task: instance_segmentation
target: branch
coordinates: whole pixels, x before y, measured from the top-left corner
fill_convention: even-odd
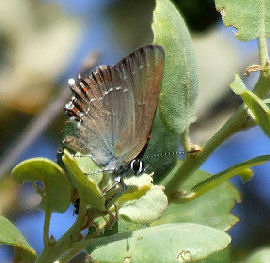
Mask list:
[[[57,115],[63,111],[63,106],[70,97],[70,91],[65,85],[62,89],[58,96],[49,104],[45,110],[44,110],[37,116],[31,122],[21,134],[18,140],[12,145],[9,148],[6,152],[4,152],[2,160],[0,162],[0,177],[13,166],[16,161],[27,147],[44,131],[55,118]],[[89,60],[87,65],[89,70],[95,66],[98,59],[99,53],[95,52],[89,54],[93,56]],[[85,70],[85,64],[81,69]]]

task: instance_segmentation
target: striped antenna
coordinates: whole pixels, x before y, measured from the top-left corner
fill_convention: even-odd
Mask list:
[[[185,151],[184,150],[182,151],[174,152],[160,153],[155,154],[147,156],[142,158],[144,160],[153,158],[166,156],[177,155],[182,155],[191,153],[202,152],[202,149],[195,149],[197,150]]]
[[[85,174],[90,175],[94,175],[99,173],[104,172],[114,171],[114,169],[108,169],[104,168],[104,169],[97,170],[93,172],[89,173],[85,173]],[[91,158],[91,156],[89,155],[78,155],[73,157],[78,158],[84,158],[86,157]]]
[[[94,175],[98,173],[112,171],[114,171],[114,169],[100,169],[102,170],[98,170],[94,172],[89,173],[85,173],[88,175]]]

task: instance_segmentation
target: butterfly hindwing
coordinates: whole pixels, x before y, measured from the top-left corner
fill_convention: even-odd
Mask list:
[[[82,145],[98,164],[105,167],[111,162],[115,160],[126,163],[129,162],[140,153],[147,141],[147,137],[151,130],[154,117],[157,106],[164,65],[164,52],[162,47],[153,45],[148,45],[136,50],[122,60],[114,66],[100,66],[88,77],[79,80],[75,83],[71,83],[71,88],[75,95],[69,104],[65,107],[69,115],[79,122],[78,129],[78,134]]]

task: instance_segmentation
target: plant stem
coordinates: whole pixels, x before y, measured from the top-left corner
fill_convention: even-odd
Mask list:
[[[83,248],[82,249],[78,249],[74,248],[72,249],[63,256],[59,261],[59,263],[66,263],[68,262],[76,256]]]
[[[266,63],[270,62],[269,61],[268,49],[267,45],[267,41],[265,37],[264,36],[260,36],[258,39],[259,58],[259,61],[262,68],[264,68]]]
[[[44,249],[37,260],[36,259],[35,263],[51,263],[55,261],[62,255],[72,249],[75,243],[78,242],[80,233],[80,228],[83,223],[83,222],[85,218],[87,204],[81,199],[80,202],[80,210],[78,216],[76,220],[69,230],[58,240],[54,246],[46,248],[46,246]]]
[[[195,171],[203,164],[213,151],[219,147],[224,141],[237,132],[249,128],[255,125],[248,121],[248,114],[245,109],[244,105],[241,105],[236,113],[231,116],[231,117],[223,126],[218,132],[216,132],[203,148],[203,152],[191,155],[187,155],[187,157],[182,164],[178,163],[171,172],[164,183],[166,185],[165,192],[169,198],[174,199],[174,194],[182,183]],[[260,77],[255,86],[253,92],[261,98],[262,98],[269,92],[270,86],[270,73],[269,58],[267,44],[265,37],[259,37],[258,42],[260,64],[264,71],[261,71]],[[187,147],[190,143],[187,139],[187,134],[183,133],[182,139],[183,147]]]
[[[175,195],[174,195],[177,191],[180,185],[195,171],[202,165],[212,152],[226,140],[236,132],[245,128],[245,124],[247,116],[246,111],[243,104],[234,115],[224,124],[220,130],[213,135],[203,148],[203,152],[197,153],[192,155],[188,155],[182,165],[179,162],[175,167],[170,173],[168,177],[169,181],[166,183],[165,192],[170,199],[174,199]]]
[[[186,152],[190,151],[191,149],[191,141],[189,135],[189,129],[187,128],[181,135],[181,140],[182,146]]]
[[[51,216],[52,212],[49,210],[45,209],[45,213],[44,226],[43,238],[44,248],[48,248],[49,244],[49,229]]]

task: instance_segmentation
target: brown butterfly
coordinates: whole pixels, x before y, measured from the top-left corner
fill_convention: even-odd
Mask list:
[[[163,47],[156,45],[148,45],[137,49],[118,63],[112,66],[100,66],[87,77],[69,80],[70,87],[74,95],[69,103],[66,104],[65,109],[70,119],[75,120],[78,124],[78,143],[81,149],[95,161],[97,165],[114,176],[116,183],[121,182],[124,189],[123,175],[130,170],[139,175],[144,169],[141,159],[146,148],[158,103],[159,95],[163,74],[165,57]],[[73,144],[72,148],[76,148]]]

